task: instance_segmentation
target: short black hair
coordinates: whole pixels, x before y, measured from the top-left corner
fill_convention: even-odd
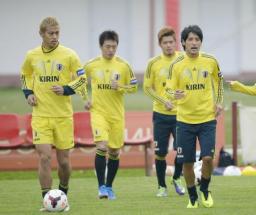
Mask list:
[[[188,37],[189,33],[191,33],[191,32],[195,34],[200,38],[201,42],[203,41],[203,34],[201,28],[197,25],[190,25],[187,27],[185,27],[181,33],[181,43],[186,41]],[[182,45],[184,49],[186,48]]]
[[[119,39],[118,35],[115,31],[111,30],[106,30],[108,31],[104,31],[100,34],[99,38],[99,42],[100,46],[103,46],[105,40],[112,40],[117,42],[117,44],[119,43]]]

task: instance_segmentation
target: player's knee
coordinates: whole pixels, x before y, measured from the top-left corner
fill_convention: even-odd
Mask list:
[[[168,152],[166,151],[168,150],[164,150],[158,149],[160,150],[155,151],[155,156],[158,157],[164,157],[165,158],[166,157]]]
[[[58,164],[61,169],[69,169],[70,168],[70,164],[68,159],[63,159],[59,161]]]
[[[97,142],[96,145],[96,150],[98,150],[105,151],[106,153],[107,149],[107,143],[105,142]]]
[[[204,156],[203,158],[202,156],[202,161],[205,163],[209,163],[210,164],[213,160],[213,158],[209,156]]]
[[[50,165],[51,165],[51,155],[41,153],[39,156],[39,158],[41,165],[45,166]]]
[[[108,151],[109,159],[115,160],[119,159],[120,150],[118,149],[109,149]]]

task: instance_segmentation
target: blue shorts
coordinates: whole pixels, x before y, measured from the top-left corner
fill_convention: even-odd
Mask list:
[[[153,112],[153,130],[154,136],[155,150],[155,154],[161,157],[167,156],[169,144],[170,134],[172,134],[174,140],[173,143],[173,148],[176,149],[176,140],[175,142],[176,136],[176,115],[170,115],[162,114],[157,112]]]
[[[216,120],[213,120],[208,122],[197,124],[189,124],[177,121],[177,131],[176,135],[177,147],[177,160],[178,162],[187,163],[191,163],[196,161],[196,142],[198,138],[201,152],[199,157],[203,157],[208,156],[212,157],[214,156],[215,148],[216,126]]]

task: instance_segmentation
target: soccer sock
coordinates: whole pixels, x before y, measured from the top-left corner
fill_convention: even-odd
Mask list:
[[[190,200],[192,204],[193,206],[195,202],[198,198],[198,195],[196,190],[196,186],[192,186],[194,187],[187,187],[189,195]]]
[[[177,155],[175,158],[174,165],[175,163],[175,168],[173,178],[175,180],[179,178],[180,178],[182,171],[183,163],[178,163],[177,160]]]
[[[95,168],[97,176],[98,181],[98,185],[101,186],[105,184],[105,177],[106,161],[106,156],[103,154],[106,154],[106,152],[101,151],[97,149],[95,159]]]
[[[208,189],[211,178],[207,179],[206,179],[202,177],[201,179],[200,192],[201,190],[204,194],[206,199],[208,198]]]
[[[63,191],[67,196],[68,190],[68,185],[65,186],[60,183],[59,184],[59,190]]]
[[[158,181],[158,185],[162,187],[167,187],[165,181],[166,166],[166,162],[165,157],[161,157],[157,156],[155,160],[156,172]]]
[[[119,157],[113,156],[110,155],[108,161],[107,167],[108,167],[107,179],[106,184],[107,187],[112,187],[112,184],[116,175],[117,171],[119,167]]]
[[[43,188],[41,189],[42,193],[42,197],[44,198],[44,197],[49,190],[51,190],[51,188]]]

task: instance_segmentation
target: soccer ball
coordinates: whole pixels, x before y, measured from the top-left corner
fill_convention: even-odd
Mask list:
[[[65,193],[62,191],[57,189],[53,189],[53,190],[48,191],[43,200],[43,204],[46,210],[52,212],[57,212],[62,211],[67,207],[68,203],[67,197]]]
[[[236,166],[231,165],[227,167],[226,167],[223,173],[224,176],[241,176],[241,172],[240,168]]]

